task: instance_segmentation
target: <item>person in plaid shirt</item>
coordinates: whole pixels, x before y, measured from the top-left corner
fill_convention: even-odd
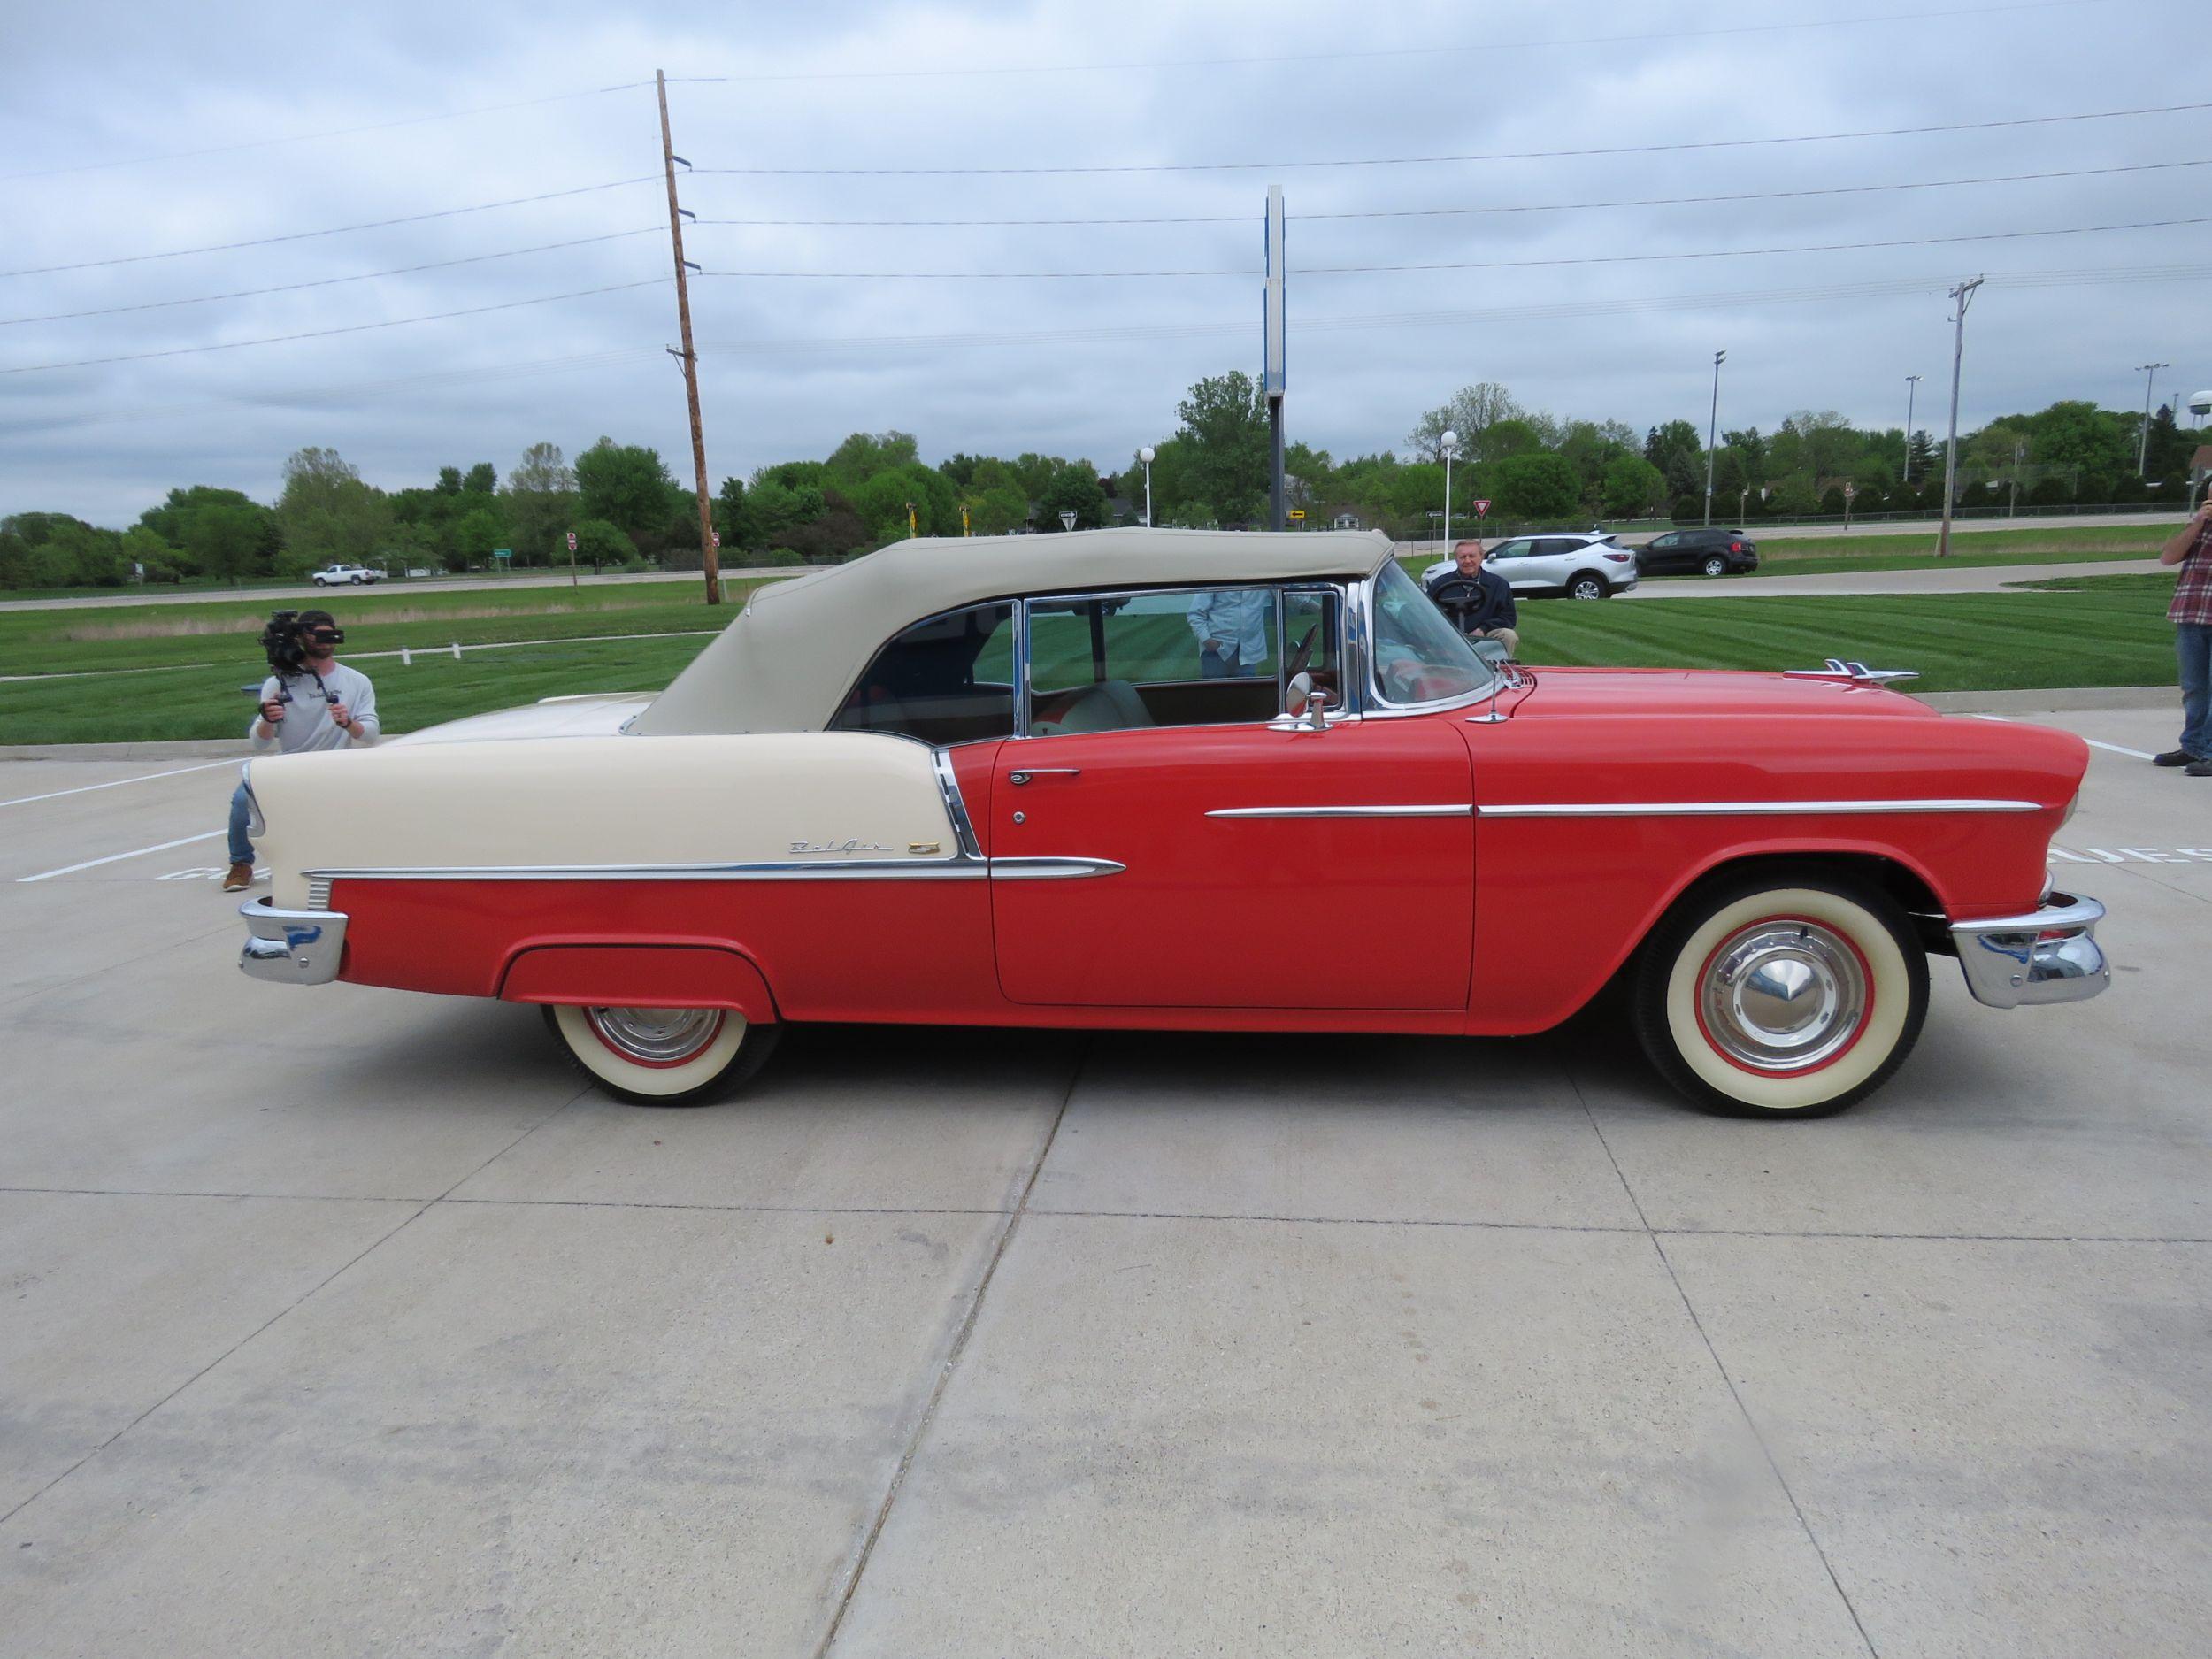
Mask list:
[[[2184,707],[2184,725],[2178,747],[2154,757],[2156,765],[2184,768],[2189,777],[2212,777],[2212,492],[2203,505],[2162,550],[2161,564],[2181,567],[2168,616],[2177,627],[2177,654]]]

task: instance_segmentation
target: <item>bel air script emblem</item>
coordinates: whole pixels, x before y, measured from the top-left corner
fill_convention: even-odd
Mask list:
[[[802,840],[789,842],[789,853],[793,856],[839,856],[872,853],[887,853],[892,849],[879,843],[866,843],[855,839],[841,841],[831,841],[818,843]]]

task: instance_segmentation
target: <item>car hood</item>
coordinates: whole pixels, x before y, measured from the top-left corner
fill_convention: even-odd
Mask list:
[[[653,693],[636,694],[600,694],[550,698],[534,703],[467,718],[424,729],[389,740],[388,746],[518,739],[603,736],[617,734],[637,712],[652,702]]]
[[[1760,672],[1717,670],[1540,668],[1528,671],[1532,686],[1513,706],[1514,718],[1634,715],[1694,718],[1720,715],[1802,715],[1842,713],[1908,718],[1940,718],[1936,711],[1914,699],[1878,687]]]

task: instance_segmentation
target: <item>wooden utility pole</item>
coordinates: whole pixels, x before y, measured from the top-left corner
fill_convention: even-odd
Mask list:
[[[1943,503],[1936,557],[1946,557],[1950,554],[1955,490],[1957,451],[1957,427],[1962,357],[1963,325],[1967,311],[1976,290],[1982,285],[1985,278],[1978,275],[1949,291],[1949,296],[1955,302],[1954,370],[1952,380],[1948,434],[1947,443]]]
[[[680,223],[683,211],[679,204],[674,168],[678,158],[673,154],[664,72],[656,73],[681,349],[678,353],[686,383],[700,530],[700,543],[707,603],[716,606],[721,603],[718,554],[713,531],[696,369]]]

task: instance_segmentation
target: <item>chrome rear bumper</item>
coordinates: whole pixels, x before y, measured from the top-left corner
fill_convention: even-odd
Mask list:
[[[2110,986],[2110,968],[2093,933],[2106,910],[2094,900],[2053,891],[2033,914],[1953,924],[1948,928],[1971,994],[1985,1005],[2003,1008],[2084,1000],[2097,995]]]
[[[331,982],[337,977],[342,964],[347,916],[331,911],[277,910],[265,899],[257,899],[240,906],[249,932],[239,959],[242,970],[254,978],[283,983],[311,985]]]

